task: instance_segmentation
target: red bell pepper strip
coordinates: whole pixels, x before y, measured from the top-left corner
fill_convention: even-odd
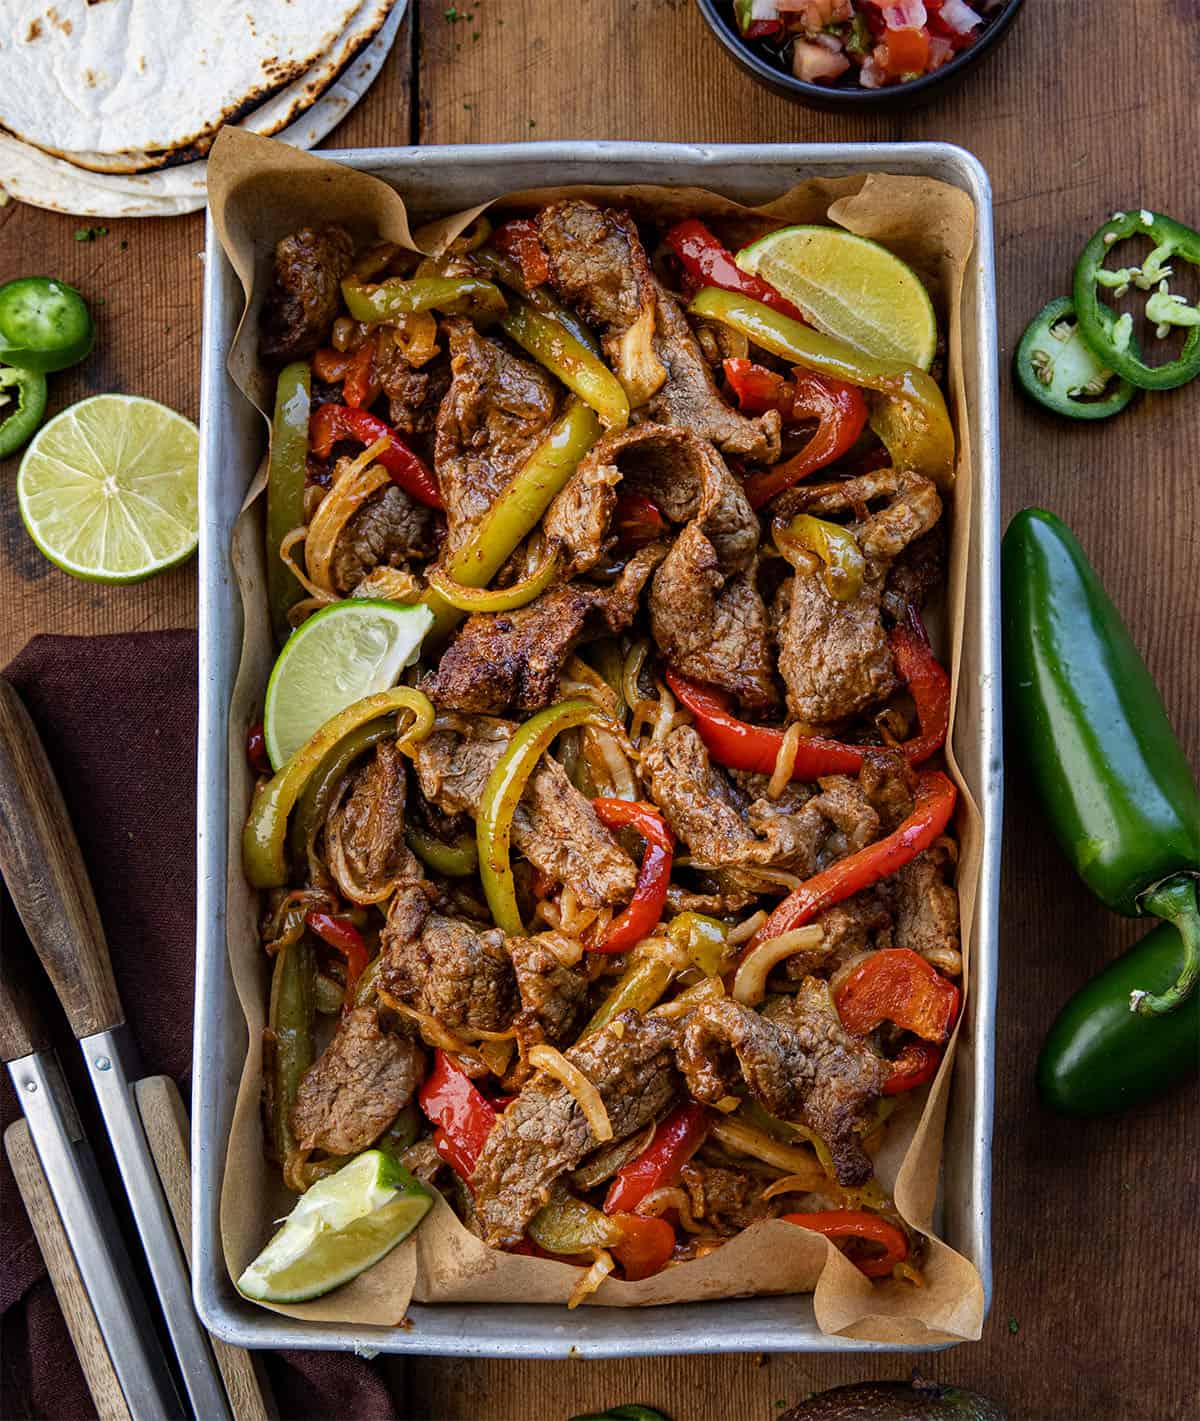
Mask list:
[[[778,410],[785,422],[791,422],[795,393],[794,386],[780,374],[744,357],[737,357],[724,360],[724,374],[738,401],[739,409],[748,415],[760,414],[770,410]]]
[[[624,952],[651,934],[661,919],[673,864],[674,836],[659,812],[650,804],[611,798],[592,799],[593,807],[602,823],[612,829],[630,826],[636,829],[647,842],[633,898],[625,911],[611,921],[599,941],[588,944],[588,950],[609,954]]]
[[[434,1145],[439,1155],[466,1181],[473,1173],[484,1144],[497,1118],[497,1111],[449,1054],[439,1048],[435,1051],[433,1069],[420,1088],[417,1100],[426,1116],[437,1126],[434,1135]]]
[[[903,1231],[896,1225],[878,1215],[856,1210],[829,1210],[811,1213],[791,1213],[780,1216],[786,1221],[817,1232],[828,1238],[856,1238],[877,1244],[885,1250],[881,1257],[854,1257],[850,1260],[868,1277],[877,1278],[891,1276],[894,1265],[907,1259],[909,1252],[908,1241]]]
[[[350,358],[343,384],[343,396],[346,406],[357,409],[366,409],[377,397],[381,388],[375,370],[375,341],[369,336]]]
[[[351,1010],[356,984],[369,963],[369,956],[364,940],[352,922],[346,917],[311,909],[306,916],[306,925],[325,942],[346,958],[346,975],[343,1000],[343,1010]]]
[[[703,222],[696,219],[685,219],[667,231],[665,239],[679,260],[687,275],[696,286],[714,286],[750,297],[797,320],[805,321],[805,315],[765,281],[742,272],[737,266],[733,256]]]
[[[629,549],[636,549],[654,541],[665,533],[668,525],[657,505],[645,495],[634,491],[623,491],[618,494],[613,524],[620,546]]]
[[[890,1096],[908,1092],[933,1079],[939,1067],[943,1053],[941,1048],[925,1040],[907,1043],[896,1058],[891,1061],[891,1073],[883,1087],[883,1095]]]
[[[683,1167],[704,1141],[709,1129],[709,1115],[705,1107],[695,1102],[688,1102],[676,1108],[659,1123],[651,1140],[644,1150],[620,1170],[611,1183],[604,1203],[604,1213],[611,1214],[632,1212],[648,1194],[657,1189],[671,1187],[678,1182]]]
[[[958,792],[952,781],[940,771],[927,771],[919,776],[914,807],[910,815],[889,835],[840,860],[797,887],[778,905],[747,946],[747,953],[760,944],[808,923],[827,909],[887,877],[931,845],[945,829],[953,811]]]
[[[919,726],[918,734],[898,747],[911,765],[918,765],[929,759],[946,742],[950,717],[950,677],[935,657],[916,611],[911,614],[918,630],[902,625],[895,626],[889,634],[889,644],[898,670],[915,704]]]
[[[868,410],[861,388],[799,368],[794,371],[795,382],[792,409],[792,420],[817,419],[819,426],[803,448],[792,458],[746,480],[745,491],[753,507],[759,508],[780,492],[834,461],[850,450],[862,434],[868,420]]]
[[[258,774],[269,775],[273,772],[265,744],[265,736],[263,723],[259,722],[250,726],[247,733],[246,748],[247,759],[252,769]]]
[[[526,285],[531,289],[546,283],[550,276],[549,259],[540,239],[537,223],[531,219],[512,219],[495,230],[491,240],[498,249],[517,262]]]
[[[331,384],[344,380],[349,369],[353,354],[330,348],[323,348],[316,351],[311,358],[312,373],[324,383]]]
[[[911,948],[892,948],[879,951],[866,958],[850,975],[837,991],[835,1002],[843,1027],[855,1035],[865,1035],[887,1020],[927,1040],[940,1044],[946,1041],[957,1018],[961,997],[959,988]]]
[[[671,1258],[676,1244],[675,1230],[666,1219],[659,1217],[643,1217],[630,1213],[616,1215],[623,1231],[622,1241],[611,1248],[612,1255],[624,1270],[626,1281],[634,1282],[649,1277],[661,1270]]]
[[[444,507],[433,473],[384,421],[362,409],[355,409],[345,405],[324,404],[316,407],[311,415],[309,430],[312,452],[319,458],[327,458],[336,442],[350,440],[368,446],[385,437],[389,442],[377,459],[388,471],[395,483],[420,502],[439,509]]]
[[[769,775],[773,772],[785,733],[778,728],[757,726],[741,720],[729,713],[725,697],[710,688],[685,679],[668,668],[665,674],[668,685],[681,704],[694,716],[698,733],[715,760],[725,767]],[[829,774],[858,773],[869,751],[869,747],[858,747],[819,737],[801,737],[791,778],[801,781],[810,781]]]

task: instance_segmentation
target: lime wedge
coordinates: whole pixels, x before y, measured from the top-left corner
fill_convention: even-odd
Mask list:
[[[199,436],[196,427],[181,415],[147,398],[113,394],[89,398],[64,410],[41,428],[24,454],[17,478],[19,507],[28,532],[40,551],[61,570],[81,578],[108,583],[134,583],[182,561],[195,550],[198,539],[197,473]]]
[[[365,599],[339,602],[308,618],[286,643],[275,664],[267,688],[264,711],[265,743],[272,766],[277,770],[328,720],[352,703],[396,685],[402,671],[416,660],[423,639],[434,619],[425,604],[406,605]]]
[[[278,1303],[305,1301],[322,1295],[349,1281],[381,1259],[414,1230],[433,1205],[433,1193],[385,1151],[374,1148],[355,1157],[334,1174],[317,1182],[301,1197],[277,1233],[236,1282],[241,1293],[249,1298]]]
[[[774,286],[786,299],[805,311],[817,328],[873,356],[904,361],[928,370],[936,350],[937,320],[928,294],[917,274],[882,245],[839,228],[815,226],[791,226],[771,233],[736,253],[736,266]]]

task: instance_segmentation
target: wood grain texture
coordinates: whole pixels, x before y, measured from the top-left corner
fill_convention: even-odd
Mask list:
[[[0,869],[29,937],[52,983],[77,1038],[119,1025],[124,1019],[100,917],[83,858],[58,785],[33,722],[13,687],[0,677]]]
[[[11,943],[6,942],[3,927],[3,905],[0,905],[0,1061],[8,1062],[48,1047],[52,1042],[27,985],[26,965],[11,951]]]
[[[95,1406],[101,1421],[130,1421],[130,1413],[47,1182],[26,1122],[18,1119],[4,1133],[5,1148],[24,1204],[44,1259]]]
[[[189,1142],[189,1119],[176,1083],[168,1076],[152,1076],[135,1083],[134,1094],[150,1147],[189,1267],[191,1263],[191,1180]],[[270,1403],[265,1375],[251,1353],[211,1337],[214,1353],[236,1421],[267,1421],[277,1413]]]
[[[1200,160],[1196,147],[1195,66],[1200,57],[1198,0],[1095,0],[1085,5],[1029,0],[1007,40],[958,93],[908,117],[841,117],[808,112],[755,86],[719,49],[690,0],[580,0],[565,8],[528,0],[411,0],[419,9],[411,44],[399,44],[379,84],[331,140],[338,144],[600,138],[749,142],[946,139],[974,151],[994,183],[1000,308],[1004,518],[1030,502],[1053,508],[1077,531],[1144,652],[1193,764],[1200,762],[1200,575],[1200,396],[1196,388],[1145,398],[1115,421],[1094,429],[1039,414],[1014,395],[1007,365],[1024,324],[1049,298],[1066,293],[1078,249],[1112,209],[1148,205],[1200,227]],[[918,1360],[924,1373],[993,1393],[1030,1421],[1194,1417],[1200,1381],[1194,1346],[1195,1250],[1189,1247],[1200,1164],[1197,1093],[1179,1092],[1131,1118],[1065,1123],[1040,1111],[1032,1085],[1032,1059],[1059,1005],[1140,929],[1101,910],[1072,876],[1039,821],[1010,745],[1004,872],[993,1221],[996,1290],[982,1343]],[[806,1392],[860,1378],[904,1375],[906,1359],[725,1356],[623,1363],[413,1362],[407,1416],[453,1421],[551,1421],[622,1400],[658,1403],[677,1421],[765,1421]],[[12,207],[0,210],[0,278],[50,268],[103,296],[101,362],[52,381],[58,405],[100,388],[152,394],[196,414],[200,222],[114,224],[101,242],[75,245],[72,220]],[[48,568],[23,537],[6,469],[0,476],[0,654],[9,654],[37,629],[83,632],[187,623],[194,613],[192,567],[133,589],[94,589]]]

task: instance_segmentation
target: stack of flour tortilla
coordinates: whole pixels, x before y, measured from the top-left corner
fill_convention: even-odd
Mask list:
[[[232,123],[302,148],[312,148],[344,118],[376,77],[395,39],[408,0],[3,0],[0,39],[0,190],[21,201],[69,214],[103,217],[166,216],[193,211],[205,205],[206,156],[222,125]]]

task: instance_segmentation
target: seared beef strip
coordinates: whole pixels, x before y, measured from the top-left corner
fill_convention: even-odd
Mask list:
[[[766,1187],[766,1181],[760,1177],[737,1170],[692,1159],[682,1167],[680,1183],[687,1193],[693,1215],[718,1234],[731,1236],[758,1221],[775,1216],[779,1211],[779,1203],[775,1201],[762,1202],[761,1195]]]
[[[565,662],[580,641],[625,629],[637,613],[640,590],[665,551],[660,545],[651,545],[636,552],[615,583],[607,587],[576,582],[553,587],[524,607],[510,613],[477,614],[469,618],[453,644],[443,654],[436,670],[422,681],[422,688],[440,708],[466,713],[501,714],[510,709],[532,713],[557,698],[559,677]]]
[[[565,966],[549,944],[556,936],[552,933],[544,933],[533,937],[508,939],[506,945],[514,966],[524,1022],[518,1019],[519,1030],[524,1025],[530,1040],[544,1040],[557,1047],[565,1044],[577,1031],[586,1001],[589,983],[586,973],[582,968]]]
[[[434,912],[421,886],[402,889],[393,899],[381,938],[381,955],[377,978],[380,988],[407,1005],[433,1016],[451,1031],[463,1027],[502,1032],[511,1025],[518,1006],[515,974],[500,928],[480,930],[478,926]]]
[[[423,1075],[424,1055],[413,1038],[382,1029],[376,1006],[360,1006],[340,1018],[335,1034],[326,1050],[301,1079],[292,1115],[292,1126],[301,1149],[319,1149],[335,1155],[353,1155],[368,1147],[387,1127],[411,1098]]]
[[[501,1115],[486,1141],[471,1181],[484,1240],[492,1247],[518,1243],[534,1214],[546,1202],[555,1181],[599,1145],[572,1094],[554,1078],[539,1070]],[[668,1021],[627,1011],[565,1053],[567,1057],[597,1088],[610,1118],[614,1140],[625,1139],[665,1112],[678,1091],[678,1079],[673,1062],[674,1029]]]
[[[860,953],[892,946],[893,915],[889,895],[881,885],[876,886],[849,897],[812,920],[823,929],[823,939],[817,947],[788,957],[783,965],[787,977],[798,982],[817,971],[827,978],[844,963]]]
[[[933,529],[907,546],[889,567],[882,598],[883,611],[894,622],[903,622],[910,608],[922,608],[932,591],[944,583],[946,571],[946,540],[944,526],[940,520]]]
[[[397,485],[390,484],[377,491],[348,519],[336,542],[331,568],[335,590],[343,594],[349,593],[376,567],[403,568],[411,559],[428,557],[435,549],[435,520],[433,510],[413,499]]]
[[[404,816],[406,793],[406,774],[403,758],[392,740],[381,741],[361,768],[350,776],[344,798],[335,806],[326,823],[326,845],[329,868],[342,894],[356,903],[378,902],[387,896],[399,880],[412,881],[421,879],[420,867],[404,841]]]
[[[354,245],[349,233],[337,225],[322,229],[304,228],[278,241],[274,255],[274,277],[263,306],[259,350],[264,361],[284,363],[313,352],[326,340],[339,309],[340,283],[350,267]]]
[[[443,359],[417,369],[409,363],[393,341],[378,341],[376,350],[375,371],[383,393],[389,401],[389,423],[403,435],[429,434],[434,431],[440,404],[449,387],[451,370]]]
[[[588,800],[576,790],[555,758],[544,757],[514,813],[512,839],[516,849],[555,884],[570,884],[582,905],[594,908],[624,904],[632,896],[636,881],[637,868],[598,819]],[[461,730],[438,730],[414,747],[414,763],[424,798],[448,813],[476,813],[488,778],[514,729],[508,721],[463,720]]]
[[[749,707],[762,708],[776,701],[764,608],[755,583],[760,527],[741,487],[712,446],[685,429],[646,424],[601,439],[548,511],[544,530],[570,551],[569,570],[585,571],[600,561],[605,549],[605,534],[617,499],[617,485],[650,498],[669,523],[686,525],[671,547],[654,578],[649,599],[651,628],[660,649],[681,673],[732,691]]]
[[[699,344],[677,302],[654,280],[634,222],[628,213],[599,208],[584,200],[570,199],[542,210],[538,218],[540,236],[549,256],[551,285],[590,322],[603,328],[603,348],[629,395],[631,407],[652,421],[685,427],[729,452],[772,463],[780,454],[780,417],[775,411],[750,420],[727,405],[717,390]]]
[[[435,446],[435,464],[447,517],[447,547],[452,553],[466,540],[545,435],[555,415],[556,381],[540,366],[515,355],[497,341],[480,335],[466,317],[447,317],[444,322],[451,355],[452,381],[438,412]]]
[[[865,1107],[878,1097],[888,1074],[887,1063],[862,1043],[844,1033],[833,1012],[815,1004],[819,993],[800,993],[796,999],[782,998],[763,1014],[730,999],[706,1003],[691,1014],[684,1027],[677,1057],[691,1095],[711,1104],[732,1093],[742,1078],[753,1097],[773,1116],[806,1124],[820,1134],[831,1150],[839,1183],[849,1186],[865,1183],[872,1175],[872,1164],[862,1148],[860,1128]]]
[[[898,870],[885,884],[893,893],[895,917],[894,946],[913,949],[923,956],[941,957],[961,950],[958,896],[952,884],[946,881],[946,871],[950,863],[949,856],[943,848],[935,847],[922,853]]]

